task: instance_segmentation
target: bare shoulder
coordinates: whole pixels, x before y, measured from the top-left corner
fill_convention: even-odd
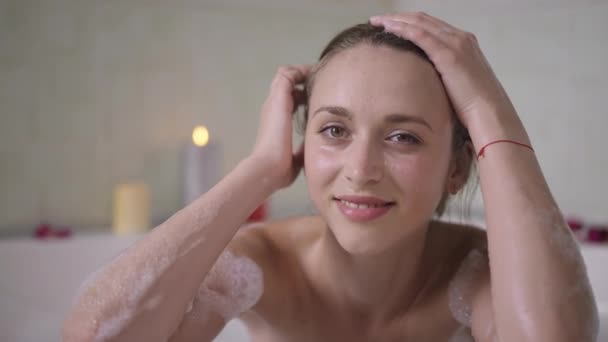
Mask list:
[[[274,318],[287,308],[291,301],[292,295],[284,284],[289,284],[294,277],[294,267],[289,265],[289,260],[298,258],[293,256],[312,235],[310,227],[313,222],[309,219],[293,219],[280,221],[246,225],[241,228],[218,258],[200,286],[196,295],[186,312],[179,327],[169,341],[187,341],[210,340],[216,337],[227,321],[237,317],[243,318],[248,324],[262,322],[264,318]]]
[[[447,246],[451,246],[452,253],[449,257],[452,261],[448,279],[448,297],[449,307],[453,317],[459,324],[470,329],[475,340],[482,341],[492,341],[495,333],[494,316],[491,298],[491,275],[488,254],[488,243],[486,231],[478,226],[467,225],[441,222],[438,226],[441,238]]]
[[[281,220],[251,224],[243,226],[230,243],[228,247],[229,252],[241,257],[245,257],[253,261],[260,269],[263,275],[263,292],[260,299],[251,310],[257,314],[265,316],[275,312],[277,307],[285,307],[290,301],[290,297],[293,293],[293,285],[298,278],[301,267],[301,255],[318,237],[322,221],[317,217],[298,217]]]
[[[483,229],[469,225],[451,223],[440,221],[432,221],[427,242],[427,264],[430,269],[434,269],[434,274],[430,281],[429,288],[437,292],[431,292],[441,296],[445,295],[445,291],[453,287],[453,285],[459,282],[466,282],[469,289],[471,288],[472,266],[480,260],[486,259],[487,244],[486,233]],[[476,271],[474,273],[479,274],[481,272]]]
[[[450,261],[450,274],[454,277],[462,275],[463,271],[472,272],[471,264],[474,260],[478,267],[476,271],[485,273],[487,269],[488,249],[488,245],[487,234],[485,230],[479,227],[472,225],[441,222],[435,222],[434,228],[435,244],[435,250],[444,251],[440,256]]]
[[[487,232],[483,229],[472,225],[449,223],[442,222],[440,228],[442,237],[446,242],[443,243],[450,247],[446,249],[450,251],[443,256],[450,260],[450,265],[448,274],[449,284],[452,289],[457,288],[468,293],[470,302],[475,293],[489,282],[490,269],[489,268]]]

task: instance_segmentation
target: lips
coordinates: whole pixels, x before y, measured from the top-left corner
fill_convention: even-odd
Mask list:
[[[369,196],[343,195],[345,196],[334,197],[334,199],[339,201],[351,203],[356,205],[373,206],[384,206],[394,204],[394,202],[384,200],[380,198]]]
[[[369,221],[378,218],[386,213],[394,206],[395,202],[385,200],[380,198],[368,196],[362,196],[346,195],[344,196],[334,197],[338,207],[340,210],[349,220],[358,222]]]

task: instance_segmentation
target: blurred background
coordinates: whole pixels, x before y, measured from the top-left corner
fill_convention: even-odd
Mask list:
[[[148,203],[141,210],[152,228],[184,206],[185,170],[193,163],[205,173],[222,176],[249,154],[255,140],[259,110],[278,65],[315,62],[323,47],[335,33],[356,23],[365,22],[370,15],[399,10],[423,10],[477,35],[481,46],[514,103],[527,128],[548,181],[563,212],[580,226],[598,230],[595,240],[605,240],[608,217],[608,158],[607,145],[608,47],[608,1],[531,0],[503,1],[314,0],[310,1],[274,0],[121,0],[0,0],[0,238],[9,238],[0,248],[0,303],[5,308],[0,319],[14,327],[9,340],[58,340],[57,327],[61,314],[54,314],[55,306],[63,308],[82,275],[133,240],[88,240],[89,256],[73,245],[28,245],[24,240],[33,236],[46,238],[50,230],[58,237],[110,231],[115,222],[118,184],[144,184],[146,190],[129,201]],[[263,217],[270,219],[313,212],[302,176],[292,187],[277,193],[268,201]],[[14,289],[42,281],[56,297],[38,293],[41,302],[49,301],[48,308],[14,309],[21,302]],[[194,127],[206,125],[211,139],[205,149],[214,155],[188,156]],[[484,218],[479,190],[472,201],[473,219]],[[606,262],[606,244],[596,243],[590,253]],[[32,266],[43,270],[39,280],[30,279]],[[34,332],[28,333],[12,324],[25,321]],[[70,267],[79,271],[69,276],[58,271]],[[600,281],[607,291],[601,297],[608,298],[608,281]],[[41,331],[49,331],[50,338],[40,339]],[[48,257],[51,250],[64,258]]]
[[[142,179],[150,188],[152,224],[164,220],[182,206],[183,164],[180,157],[195,125],[206,125],[222,156],[215,167],[224,175],[250,152],[256,134],[259,110],[278,65],[314,62],[325,44],[338,31],[353,24],[366,21],[370,14],[396,10],[424,10],[477,34],[481,45],[515,104],[531,136],[546,177],[563,211],[594,221],[608,221],[607,145],[605,138],[608,119],[605,102],[608,91],[608,47],[603,43],[608,29],[608,4],[604,1],[537,0],[533,1],[323,1],[237,0],[225,1],[191,0],[165,1],[157,0],[91,1],[0,0],[0,236],[28,233],[40,222],[47,221],[81,230],[110,226],[112,217],[112,190],[116,184]],[[269,206],[271,216],[277,217],[312,212],[302,177],[293,187],[274,195]],[[476,196],[472,211],[481,208],[480,197]]]
[[[222,152],[218,167],[225,174],[250,152],[255,140],[259,111],[277,67],[285,64],[312,63],[333,34],[350,25],[367,20],[370,13],[383,13],[391,8],[389,1],[213,1],[201,0],[53,1],[0,1],[0,111],[1,115],[0,234],[13,234],[30,230],[43,220],[70,226],[77,230],[109,226],[112,216],[112,188],[119,183],[142,180],[150,187],[152,222],[163,221],[182,206],[182,153],[195,125],[205,125]],[[307,206],[307,194],[301,180],[293,189],[277,196],[272,205],[273,215],[300,212]]]

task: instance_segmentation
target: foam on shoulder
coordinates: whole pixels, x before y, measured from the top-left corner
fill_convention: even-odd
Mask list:
[[[488,261],[485,255],[481,252],[477,250],[472,250],[464,259],[449,285],[448,294],[448,302],[450,310],[455,320],[466,327],[471,327],[472,306],[471,302],[477,279],[483,272],[487,265]]]
[[[263,294],[264,286],[262,269],[251,259],[245,256],[236,256],[227,249],[220,256],[200,287],[192,306],[187,314],[191,317],[202,319],[206,319],[210,313],[216,313],[228,321],[251,309],[259,300]]]

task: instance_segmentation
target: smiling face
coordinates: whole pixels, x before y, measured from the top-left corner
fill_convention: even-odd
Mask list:
[[[415,232],[425,229],[446,190],[446,181],[451,174],[452,140],[453,125],[449,101],[439,78],[432,65],[415,54],[385,46],[377,46],[361,43],[331,57],[315,77],[313,90],[309,99],[309,112],[305,138],[305,171],[310,197],[343,248],[352,253],[365,254],[381,251]]]

